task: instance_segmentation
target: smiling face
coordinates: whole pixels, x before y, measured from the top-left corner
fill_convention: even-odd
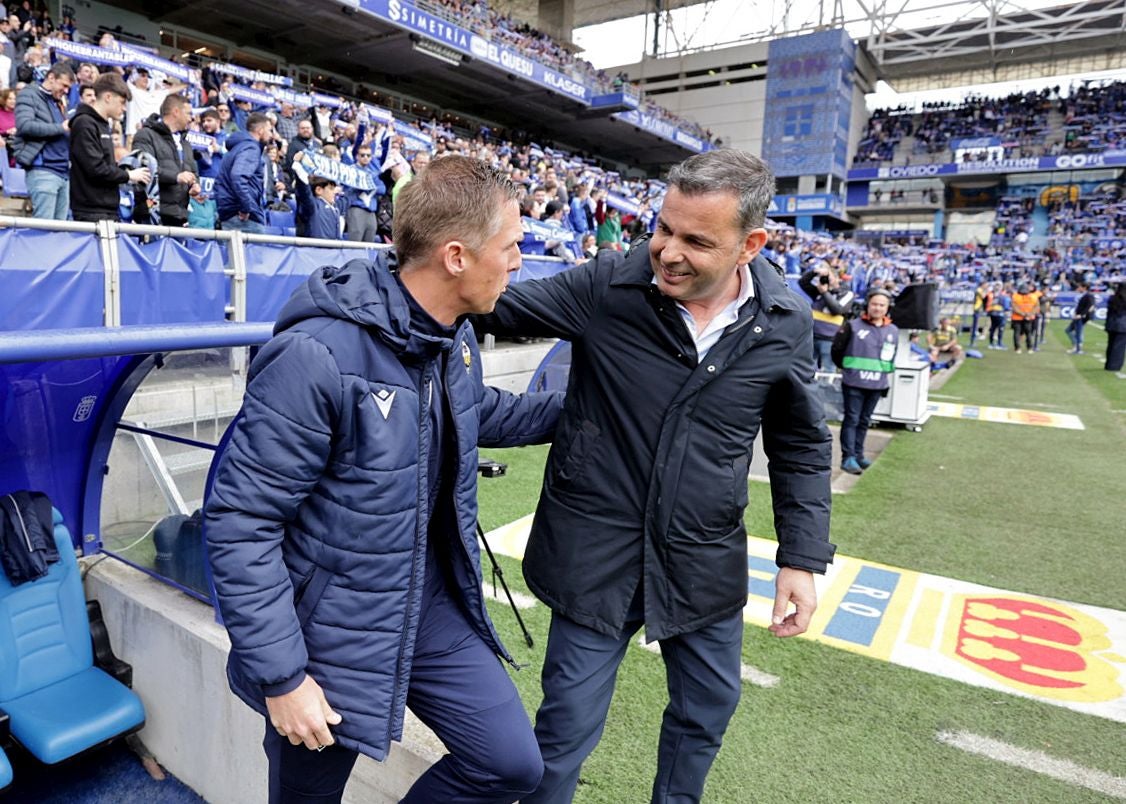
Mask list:
[[[649,247],[651,264],[660,292],[679,302],[709,306],[734,299],[738,295],[739,283],[737,267],[747,263],[760,251],[767,237],[764,228],[744,232],[738,223],[738,197],[730,192],[713,192],[688,196],[674,186],[668,190],[659,217],[657,228]]]

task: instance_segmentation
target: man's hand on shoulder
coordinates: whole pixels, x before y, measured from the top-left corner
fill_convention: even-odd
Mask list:
[[[294,746],[304,744],[309,750],[317,750],[335,742],[328,727],[342,722],[341,716],[333,710],[326,700],[322,689],[311,676],[307,675],[298,687],[286,694],[265,699],[271,725]]]
[[[799,635],[807,630],[817,605],[816,590],[812,572],[787,567],[780,569],[776,577],[776,593],[772,617],[772,623],[768,628],[776,637],[789,637]],[[794,603],[795,611],[787,614],[790,603]]]

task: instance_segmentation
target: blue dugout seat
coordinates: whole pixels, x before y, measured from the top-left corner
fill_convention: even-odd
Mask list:
[[[73,543],[58,511],[54,511],[54,534],[60,558],[43,577],[14,587],[0,571],[0,709],[10,717],[10,735],[42,763],[53,764],[144,726],[145,714],[142,702],[135,693],[111,675],[94,666],[91,626]]]
[[[0,179],[3,185],[3,194],[8,197],[27,198],[28,194],[26,179],[26,171],[19,167],[10,167],[8,154],[5,147],[0,147]]]
[[[4,789],[11,783],[13,776],[12,768],[4,751],[0,748],[0,790]]]

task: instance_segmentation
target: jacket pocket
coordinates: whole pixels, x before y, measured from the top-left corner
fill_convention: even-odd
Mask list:
[[[583,420],[577,432],[568,445],[564,458],[558,472],[558,480],[569,483],[582,475],[588,462],[592,448],[601,434],[600,430],[594,423],[587,420]]]
[[[308,578],[295,593],[294,604],[299,623],[303,626],[307,623],[324,592],[331,577],[330,571],[317,565]]]

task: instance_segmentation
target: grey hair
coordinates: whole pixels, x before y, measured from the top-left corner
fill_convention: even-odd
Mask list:
[[[738,224],[744,232],[764,226],[767,211],[775,193],[775,177],[764,161],[748,152],[734,149],[717,149],[693,156],[673,167],[668,176],[668,184],[688,196],[714,192],[729,192],[738,197]]]

